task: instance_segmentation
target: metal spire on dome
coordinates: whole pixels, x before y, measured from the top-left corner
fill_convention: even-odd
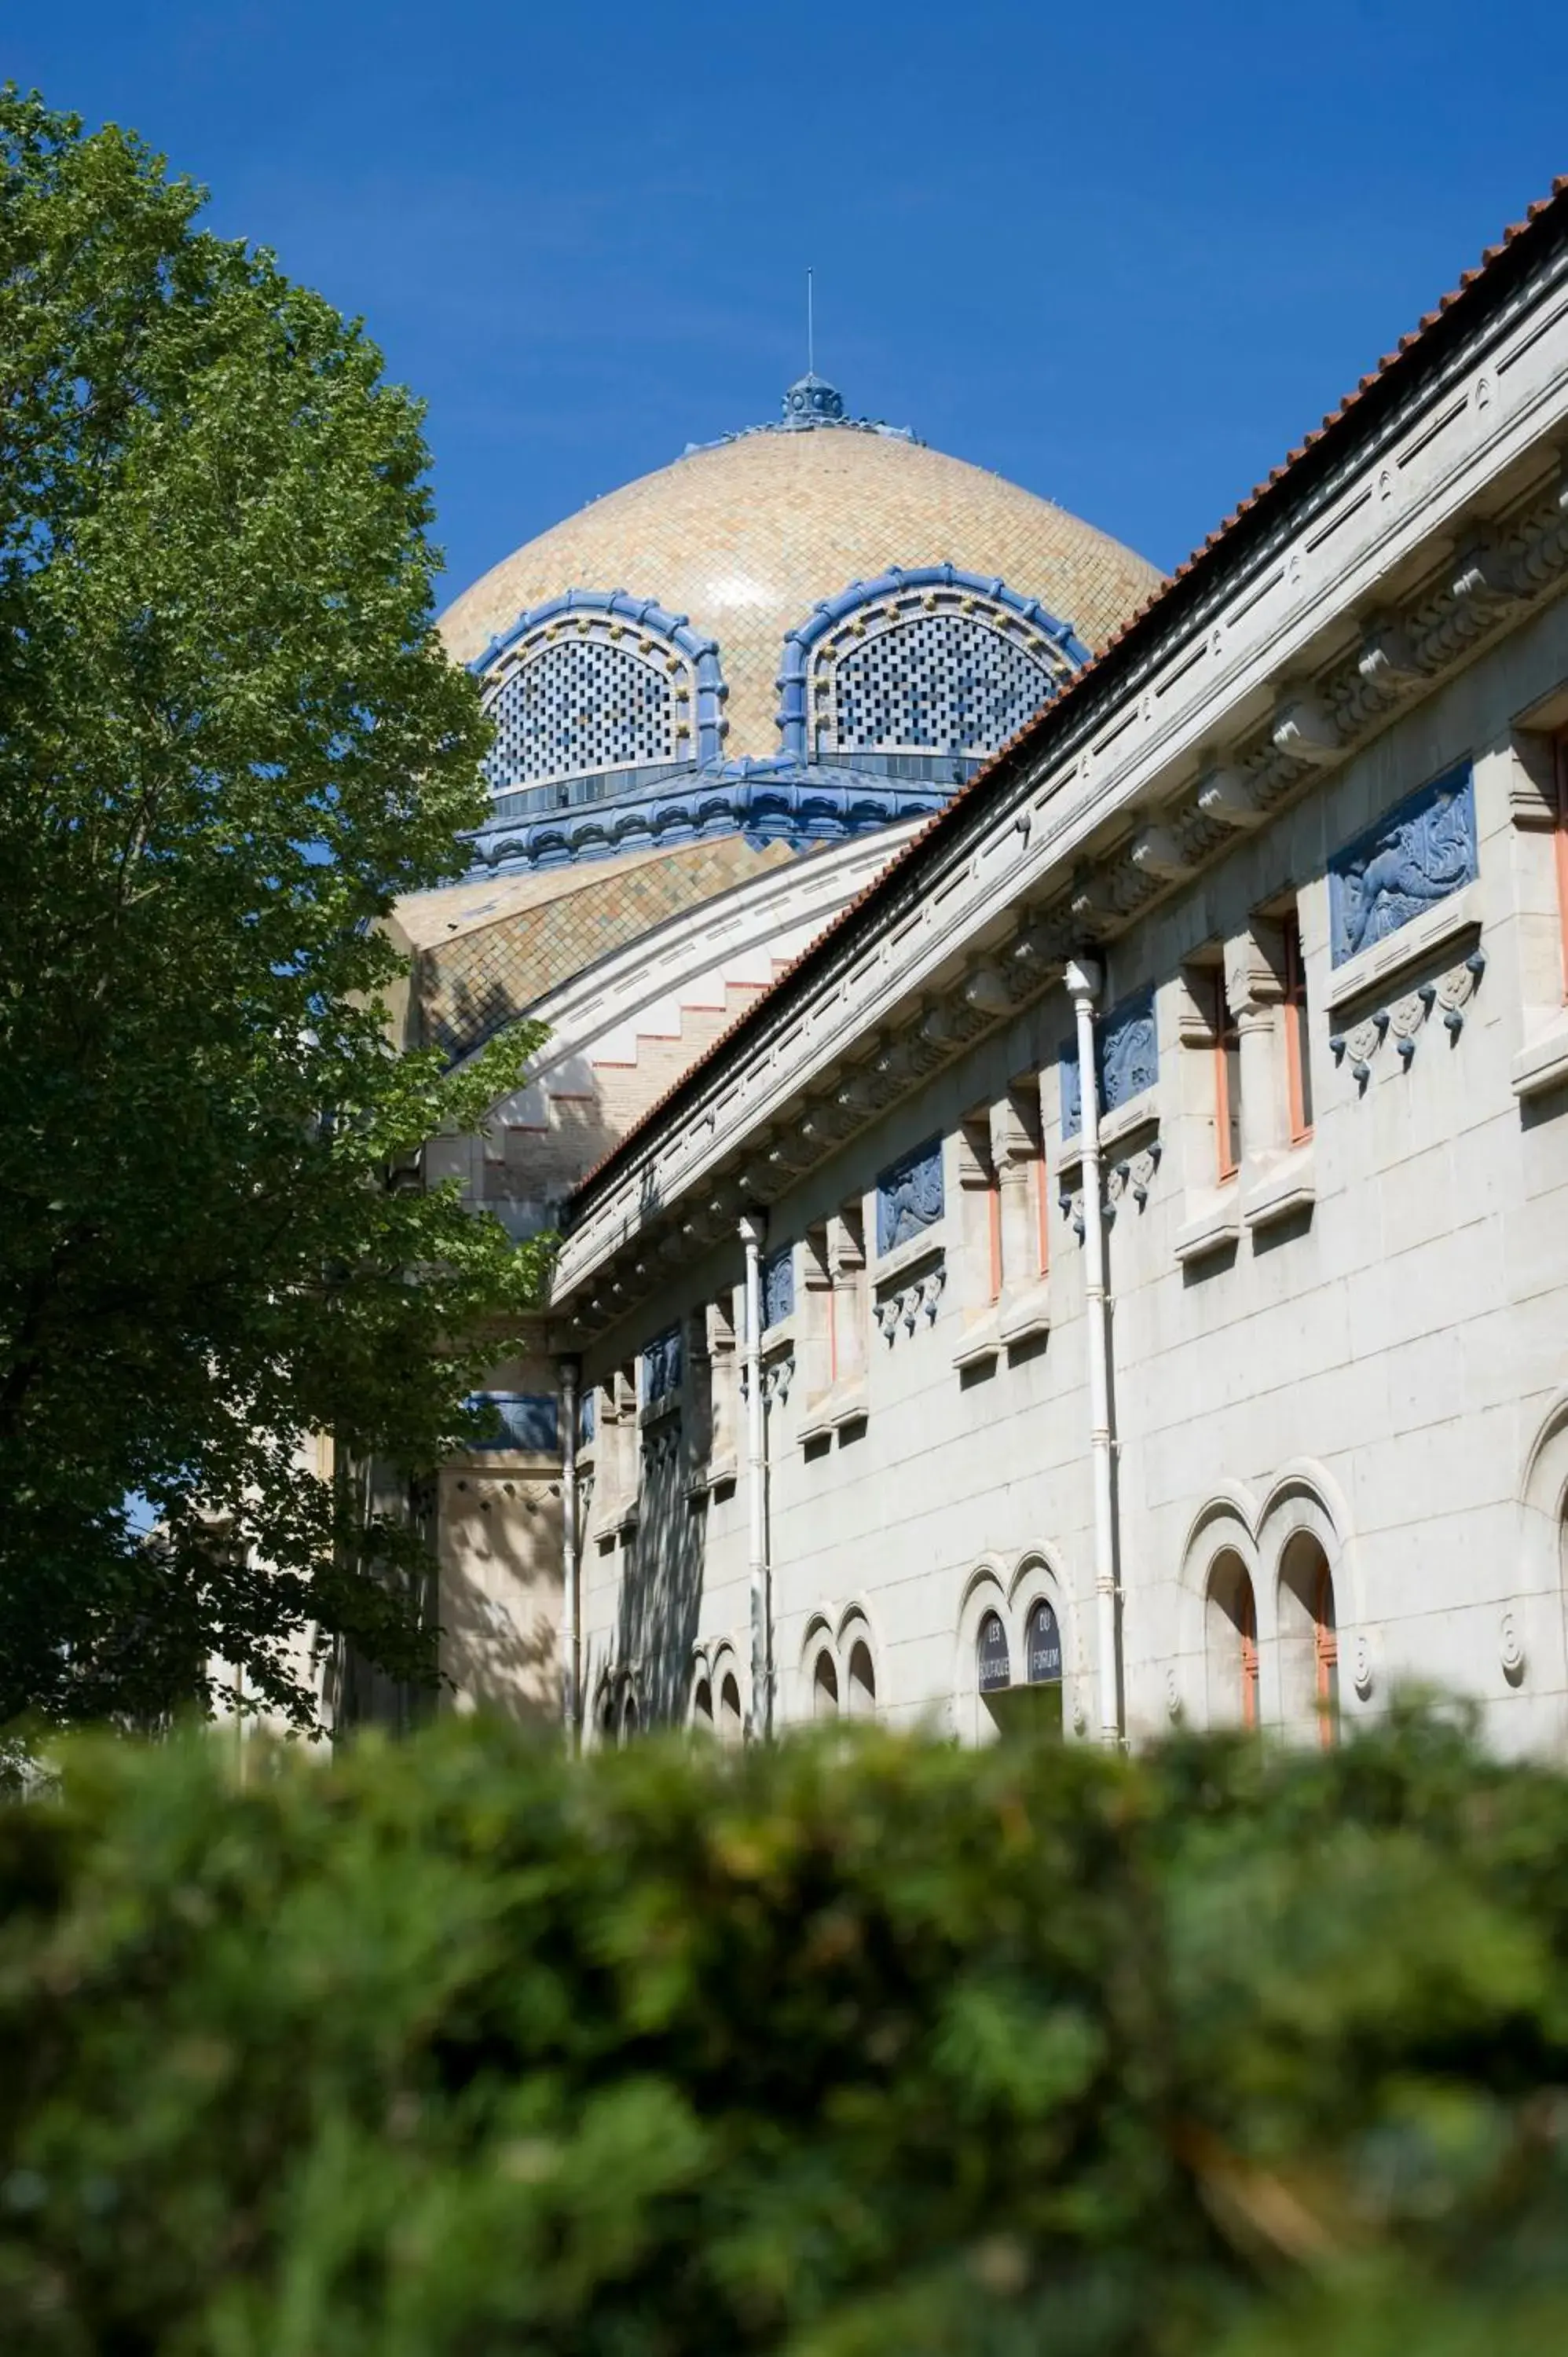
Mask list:
[[[783,402],[783,424],[789,427],[809,427],[822,422],[843,422],[845,414],[843,400],[838,390],[816,374],[814,365],[814,268],[807,266],[807,320],[808,368],[806,373],[788,388]]]

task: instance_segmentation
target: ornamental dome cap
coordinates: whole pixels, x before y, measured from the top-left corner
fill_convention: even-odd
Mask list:
[[[783,424],[789,428],[808,427],[822,422],[840,423],[845,418],[845,404],[840,392],[813,371],[810,371],[788,388],[783,397],[782,407]]]

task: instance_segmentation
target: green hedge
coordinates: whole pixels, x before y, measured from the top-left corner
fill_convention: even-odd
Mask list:
[[[1441,1717],[1416,1715],[1327,1757],[1190,1742],[1129,1764],[1049,1742],[973,1753],[882,1738],[726,1760],[651,1743],[573,1769],[494,1728],[446,1725],[398,1749],[364,1742],[340,1760],[261,1759],[240,1791],[216,1742],[70,1753],[59,1798],[0,1809],[0,2341],[9,2352],[211,2352],[214,2357],[401,2357],[789,2351],[823,2357],[967,2352],[1491,2357],[1568,2349],[1568,1783],[1553,1772],[1490,1763]]]

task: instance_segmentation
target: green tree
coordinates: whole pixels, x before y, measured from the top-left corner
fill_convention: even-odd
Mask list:
[[[252,1697],[308,1721],[310,1646],[350,1645],[394,1676],[429,1675],[415,1528],[369,1505],[370,1485],[317,1471],[309,1436],[335,1433],[340,1465],[375,1462],[405,1484],[475,1428],[462,1401],[537,1287],[543,1246],[514,1249],[498,1223],[407,1181],[410,1156],[443,1126],[468,1126],[514,1081],[534,1039],[519,1031],[459,1077],[428,1053],[395,1054],[387,1013],[401,965],[381,920],[397,898],[457,872],[456,833],[477,820],[485,727],[473,683],[445,658],[434,633],[422,414],[360,330],[256,252],[198,226],[203,194],[120,129],[93,133],[9,86],[0,93],[0,1717],[148,1717],[213,1685],[212,1659],[241,1666]],[[157,1527],[149,1544],[126,1502],[140,1495]]]

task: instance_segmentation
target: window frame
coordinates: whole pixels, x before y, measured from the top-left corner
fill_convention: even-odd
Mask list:
[[[1213,1003],[1212,1013],[1215,1110],[1215,1153],[1217,1185],[1227,1186],[1239,1176],[1242,1156],[1240,1076],[1240,1028],[1229,1003],[1223,965],[1213,969]],[[1229,1058],[1232,1048],[1235,1051],[1238,1084],[1232,1100]]]
[[[1289,1137],[1292,1146],[1305,1146],[1313,1137],[1315,1125],[1310,1071],[1309,1014],[1299,919],[1295,910],[1287,911],[1280,920],[1283,949],[1284,986],[1283,1006],[1284,1021]]]

